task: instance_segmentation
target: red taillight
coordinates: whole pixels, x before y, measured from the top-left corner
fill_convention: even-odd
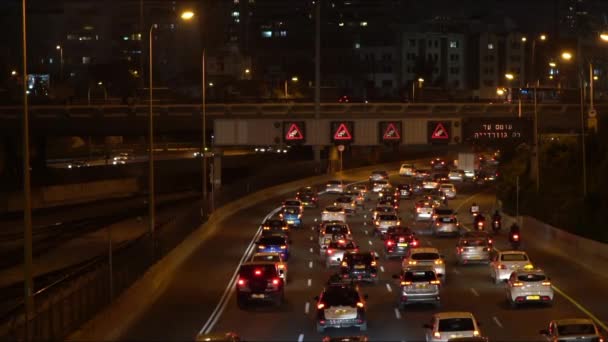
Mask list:
[[[278,278],[276,278],[272,280],[272,284],[275,285],[279,285],[280,281]]]
[[[412,245],[415,246],[413,247],[418,246],[418,241],[416,240],[415,239],[412,243]]]
[[[325,306],[325,304],[323,303],[318,303],[317,308],[318,310],[319,308],[319,310],[324,308]]]
[[[391,240],[387,240],[386,244],[388,245],[386,246],[393,246],[394,244],[395,243]]]
[[[513,237],[514,240],[518,240],[519,239],[519,235],[518,234],[514,234]]]
[[[364,304],[361,302],[357,302],[357,307],[362,308],[364,307]]]
[[[246,282],[244,279],[239,279],[238,281],[238,285],[240,286],[244,286]]]
[[[489,239],[488,242],[490,245],[493,244],[493,240],[491,239]]]
[[[464,252],[464,248],[460,247],[462,248],[458,248],[458,253],[460,253]]]
[[[254,273],[256,276],[260,276],[262,273],[263,272],[259,269],[256,269],[254,272]]]
[[[333,254],[334,251],[331,249],[327,249],[327,254],[329,255]]]

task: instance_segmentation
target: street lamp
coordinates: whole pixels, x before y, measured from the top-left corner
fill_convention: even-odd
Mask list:
[[[572,53],[568,51],[565,51],[561,53],[561,56],[562,60],[566,61],[570,61],[573,57]]]
[[[285,80],[284,83],[284,91],[285,99],[287,99],[289,95],[288,94],[288,80]],[[299,80],[298,76],[292,76],[291,79],[292,82],[298,82]]]
[[[58,50],[60,54],[60,79],[63,79],[64,60],[63,53],[63,48],[61,45],[57,45],[56,48],[56,50]]]
[[[414,103],[415,99],[415,88],[416,82],[414,81],[412,81],[412,103]],[[424,78],[418,78],[417,80],[418,84],[418,88],[422,88],[424,81],[425,81]]]
[[[507,73],[506,75],[505,73],[505,78],[510,81],[514,79],[514,75],[511,73]]]
[[[603,41],[608,42],[608,32],[602,32],[600,35],[600,39]]]

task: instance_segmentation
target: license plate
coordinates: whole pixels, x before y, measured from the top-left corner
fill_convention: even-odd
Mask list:
[[[408,243],[398,243],[398,247],[407,247],[408,245]]]
[[[288,220],[287,223],[290,224],[294,224],[295,221],[291,220]]]
[[[365,265],[355,265],[355,269],[365,269]]]
[[[251,298],[259,299],[261,299],[265,298],[265,294],[253,294],[252,293]]]
[[[416,284],[416,288],[421,289],[426,288],[426,284]]]
[[[481,259],[481,256],[475,255],[473,255],[468,258],[470,259]]]
[[[540,296],[535,295],[533,296],[527,296],[526,299],[529,300],[540,300]]]

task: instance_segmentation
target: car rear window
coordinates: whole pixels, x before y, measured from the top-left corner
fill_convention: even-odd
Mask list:
[[[299,214],[300,212],[299,208],[292,207],[288,207],[284,209],[284,213],[289,214]]]
[[[440,216],[447,215],[451,215],[453,214],[453,210],[449,209],[436,209],[435,212],[438,215],[442,215]]]
[[[274,265],[244,265],[240,267],[239,273],[242,277],[246,277],[248,278],[256,276],[267,277],[273,277],[278,276]],[[255,274],[257,270],[259,274]]]
[[[461,243],[462,246],[487,246],[488,244],[486,240],[484,239],[472,239],[468,240],[462,240]]]
[[[444,223],[456,223],[456,219],[455,218],[447,217],[442,217],[438,218],[438,221]]]
[[[343,243],[336,242],[332,242],[329,244],[329,248],[340,249],[355,249],[356,247],[353,242]]]
[[[259,243],[263,245],[265,244],[268,245],[285,245],[286,243],[285,238],[278,236],[270,236],[268,237],[264,237],[259,240]]]
[[[323,296],[323,301],[328,307],[337,306],[355,306],[359,299],[358,293],[352,289],[340,287],[329,287],[325,292]]]
[[[337,207],[327,207],[325,210],[329,212],[338,212],[342,211],[342,209]]]
[[[340,225],[327,225],[325,229],[326,234],[344,234],[348,233],[348,230],[346,226]]]
[[[443,184],[439,187],[442,189],[451,189],[454,187],[451,185]]]
[[[529,282],[537,282],[546,280],[546,276],[542,274],[523,274],[518,276],[518,280],[520,281]]]
[[[380,215],[379,218],[380,220],[387,221],[393,221],[397,220],[397,216],[393,215]]]
[[[446,318],[439,321],[438,331],[442,332],[463,331],[471,331],[475,330],[473,320],[470,318]]]
[[[281,220],[268,220],[270,221],[266,221],[265,225],[273,227],[282,227],[283,225],[283,221]]]
[[[287,206],[300,206],[301,203],[298,201],[285,201],[284,205]]]
[[[400,167],[405,168],[413,168],[413,165],[411,164],[402,164],[402,166]]]
[[[272,262],[278,262],[280,261],[280,257],[277,255],[255,255],[252,257],[252,261],[257,262],[263,261]]]
[[[341,185],[342,183],[342,181],[336,180],[331,180],[327,183],[333,185]]]
[[[581,335],[596,334],[595,327],[591,324],[567,324],[563,325],[558,325],[557,329],[558,331],[558,335],[560,336]]]
[[[501,261],[528,261],[528,259],[527,255],[518,253],[514,253],[510,254],[502,254],[501,259]]]
[[[432,271],[408,271],[404,273],[404,281],[420,282],[427,281],[425,282],[436,280],[436,276],[434,272]]]
[[[346,257],[350,262],[359,263],[363,263],[368,264],[366,263],[371,263],[372,259],[372,257],[370,254],[366,253],[367,254],[350,254]]]
[[[414,253],[411,258],[414,260],[433,260],[438,259],[440,258],[439,254],[435,253],[427,252],[424,252],[420,253]]]

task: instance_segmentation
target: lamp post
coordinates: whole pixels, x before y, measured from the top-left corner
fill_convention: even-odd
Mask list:
[[[288,92],[288,80],[285,80],[284,83],[284,91],[285,99],[287,99],[289,95]],[[293,81],[294,83],[299,81],[299,78],[297,76],[293,76],[291,79],[292,83]]]
[[[56,48],[56,50],[58,50],[60,54],[60,79],[63,79],[64,61],[63,52],[63,48],[61,45],[57,45]]]
[[[155,245],[155,193],[154,170],[154,128],[153,105],[153,30],[157,27],[156,23],[150,26],[149,33],[149,97],[148,131],[149,138],[148,149],[148,188],[149,194],[148,199],[149,221],[149,230]]]
[[[510,73],[506,73],[505,76],[509,85],[510,92],[511,96],[511,102],[513,99],[513,90],[512,92],[513,86],[511,85],[511,81],[512,81],[516,78],[514,74]],[[521,93],[522,92],[518,91],[518,118],[522,118],[522,108],[521,97]]]
[[[413,81],[412,84],[412,103],[416,102],[415,101],[415,91],[416,81]],[[422,88],[422,86],[425,80],[422,78],[417,78],[418,88]]]
[[[29,135],[29,109],[27,84],[28,79],[27,64],[27,35],[26,0],[22,0],[22,47],[23,51],[22,56],[22,87],[23,105],[22,144],[23,154],[22,158],[23,176],[23,193],[24,201],[23,205],[24,225],[24,291],[25,313],[25,339],[29,341],[29,320],[34,311],[33,290],[34,286],[33,281],[32,230],[31,201],[30,166]]]

